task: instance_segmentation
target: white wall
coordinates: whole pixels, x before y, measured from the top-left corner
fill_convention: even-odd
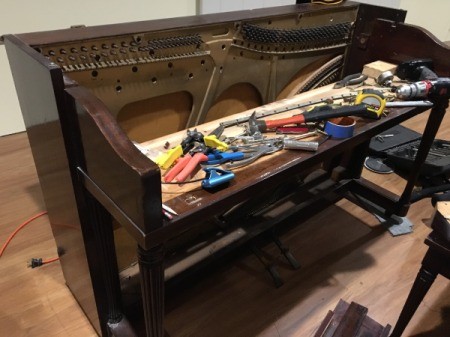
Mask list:
[[[401,0],[355,0],[362,3],[363,3],[380,6],[385,7],[396,8],[398,9],[400,5]]]
[[[400,8],[408,11],[406,18],[406,23],[417,25],[427,29],[439,39],[442,41],[450,41],[450,0],[430,0],[426,1],[422,0],[401,0]]]
[[[162,1],[142,0],[79,0],[75,1],[61,0],[47,0],[43,1],[29,0],[1,0],[0,35],[66,28],[76,24],[96,25],[182,16],[195,15],[196,11],[196,5],[195,0],[166,0]],[[0,46],[0,107],[0,136],[22,131],[25,129],[8,63],[4,46]]]
[[[362,3],[407,10],[406,23],[417,25],[425,28],[442,41],[450,41],[450,0],[358,0],[354,0]],[[197,0],[198,4],[198,13],[203,14],[258,8],[294,4],[296,0]]]
[[[198,14],[208,14],[212,13],[233,11],[260,8],[280,6],[294,4],[296,0],[198,0]]]

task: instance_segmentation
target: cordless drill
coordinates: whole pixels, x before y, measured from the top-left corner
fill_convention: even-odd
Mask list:
[[[399,87],[396,91],[397,97],[404,100],[429,98],[436,97],[445,97],[450,98],[450,78],[442,77],[438,77],[436,73],[433,70],[433,65],[431,60],[412,60],[401,64],[397,67],[396,74],[398,78],[413,81],[417,81],[410,84]]]

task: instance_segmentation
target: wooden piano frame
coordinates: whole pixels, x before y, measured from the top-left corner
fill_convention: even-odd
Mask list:
[[[406,214],[412,187],[445,112],[445,101],[435,105],[429,118],[416,164],[404,193],[399,197],[386,192],[360,177],[371,137],[422,112],[419,108],[397,109],[386,118],[363,125],[351,139],[326,141],[316,154],[285,153],[278,155],[276,163],[267,160],[241,171],[238,177],[229,187],[210,192],[198,189],[164,200],[180,214],[170,221],[162,219],[161,169],[134,146],[132,141],[142,142],[221,118],[330,83],[345,75],[361,71],[363,64],[378,60],[396,63],[415,58],[433,58],[436,73],[449,77],[449,50],[424,30],[403,24],[406,12],[349,2],[337,6],[299,5],[221,14],[93,27],[80,27],[56,31],[3,36],[36,165],[67,284],[100,335],[131,336],[143,333],[150,337],[164,337],[164,291],[166,262],[165,253],[167,244],[198,226],[200,219],[214,219],[238,204],[245,203],[262,190],[273,190],[281,184],[298,180],[312,173],[292,194],[302,201],[275,219],[247,225],[238,219],[224,234],[243,227],[247,232],[227,247],[231,249],[302,209],[314,214],[345,196],[374,205],[386,216]],[[136,317],[128,313],[121,279],[119,230],[136,244],[143,309],[139,316],[145,323],[145,332],[137,331]]]

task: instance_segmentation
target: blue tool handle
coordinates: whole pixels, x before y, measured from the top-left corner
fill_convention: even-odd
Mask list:
[[[202,164],[207,165],[217,165],[230,161],[236,161],[241,160],[245,157],[243,152],[224,152],[220,153],[213,153],[208,155],[208,161]]]
[[[220,169],[216,168],[212,168],[210,167],[208,168],[204,168],[205,173],[206,171],[206,176],[204,180],[202,182],[202,187],[206,189],[210,189],[220,185],[228,182],[233,179],[234,179],[235,176],[233,172]]]

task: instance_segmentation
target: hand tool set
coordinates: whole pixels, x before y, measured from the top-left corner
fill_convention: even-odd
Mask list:
[[[250,115],[220,123],[216,129],[205,135],[196,129],[187,131],[186,135],[178,145],[159,155],[155,160],[163,171],[163,183],[180,184],[201,181],[201,186],[205,189],[214,189],[228,183],[235,178],[234,170],[252,164],[260,158],[282,150],[317,151],[321,143],[330,138],[340,139],[352,137],[356,123],[354,118],[379,119],[391,108],[399,107],[432,106],[432,102],[425,100],[403,101],[392,102],[396,98],[428,98],[418,83],[395,87],[392,74],[384,74],[383,78],[377,80],[378,88],[366,88],[348,93],[298,104],[286,104],[279,108],[270,110],[264,107],[254,111]],[[338,88],[365,85],[366,75],[359,73],[345,77],[332,88]],[[442,83],[446,84],[448,79],[435,79],[434,82],[424,83],[430,93],[443,88]],[[224,135],[224,130],[234,126],[241,126],[245,130],[238,135],[230,136]],[[288,117],[270,119],[266,117],[301,109],[308,109]],[[201,168],[205,175],[204,179],[195,179]],[[305,141],[300,139],[314,137]],[[391,92],[385,92],[387,88]]]

